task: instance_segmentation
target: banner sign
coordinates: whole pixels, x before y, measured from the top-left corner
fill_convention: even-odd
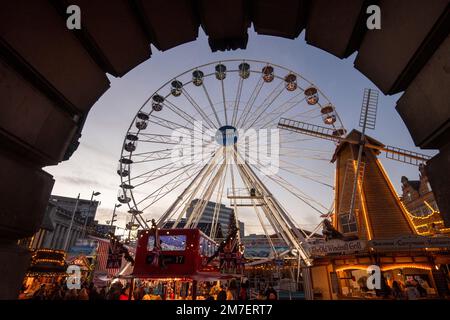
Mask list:
[[[311,255],[314,256],[322,256],[338,254],[349,254],[357,252],[366,250],[367,246],[367,242],[362,240],[345,241],[334,239],[336,240],[322,241],[316,241],[310,244],[308,243],[306,247],[308,248]]]
[[[408,236],[406,237],[402,237],[391,239],[373,240],[369,241],[369,246],[374,249],[393,250],[402,250],[400,249],[408,250],[413,249],[436,248],[450,248],[450,237],[435,237],[413,236]]]

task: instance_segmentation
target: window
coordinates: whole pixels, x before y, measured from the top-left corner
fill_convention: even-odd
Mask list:
[[[215,252],[217,249],[217,248],[216,244],[208,239],[201,237],[200,239],[199,254],[203,256],[211,257]]]
[[[357,223],[356,219],[354,215],[346,214],[341,214],[340,217],[340,223],[342,228],[342,232],[345,233],[357,232]]]
[[[186,235],[160,235],[159,238],[161,249],[163,251],[184,251],[186,247]],[[152,251],[154,248],[155,237],[153,236],[149,236],[148,240],[147,249],[148,251]]]
[[[207,247],[207,241],[204,237],[200,237],[199,246],[199,254],[203,256],[207,255],[206,251]]]

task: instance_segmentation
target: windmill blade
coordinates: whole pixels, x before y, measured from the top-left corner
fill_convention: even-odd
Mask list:
[[[358,141],[340,137],[341,131],[328,128],[304,122],[283,118],[281,118],[278,124],[278,128],[295,132],[340,143],[345,142],[353,144],[358,144]],[[373,145],[366,140],[364,146],[368,148],[375,149],[386,153],[386,158],[417,166],[427,161],[432,158],[426,155],[393,146]]]
[[[381,149],[385,152],[386,156],[386,158],[418,166],[426,162],[431,159],[431,156],[426,155],[411,151],[391,146],[385,146],[385,147]]]
[[[375,129],[378,103],[378,98],[379,94],[378,90],[370,89],[366,88],[364,90],[362,106],[360,116],[359,126],[364,129]]]
[[[346,133],[344,129],[333,129],[299,121],[284,118],[280,118],[278,125],[278,128],[284,129],[295,132],[299,132],[307,135],[337,142],[341,142],[342,140],[341,136]]]

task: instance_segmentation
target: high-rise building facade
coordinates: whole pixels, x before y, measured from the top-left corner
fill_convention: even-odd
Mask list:
[[[218,219],[217,219],[221,226],[224,236],[228,235],[229,228],[230,222],[231,217],[234,212],[234,210],[228,207],[221,203],[218,214]],[[216,202],[208,201],[199,220],[199,223],[212,223],[215,209],[217,204]],[[191,215],[195,207],[199,201],[199,199],[192,200],[188,209],[186,213],[188,220]],[[239,230],[241,238],[245,237],[244,236],[244,230],[245,226],[243,222],[238,221],[239,225]]]

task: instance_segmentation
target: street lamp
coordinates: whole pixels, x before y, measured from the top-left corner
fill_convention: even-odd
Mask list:
[[[68,244],[72,227],[73,225],[74,218],[76,211],[77,210],[80,197],[80,192],[77,197],[76,203],[74,209],[72,213],[71,221],[67,232],[65,241],[64,246],[64,251],[67,251],[68,247]]]
[[[117,214],[114,212],[116,212],[116,208],[122,207],[121,206],[121,204],[115,204],[113,211],[113,212],[110,224],[112,228],[114,222],[118,220],[115,220],[115,217],[117,217]]]
[[[85,219],[83,229],[82,237],[83,239],[85,238],[87,223],[88,219],[90,215],[91,208],[94,196],[97,196],[101,194],[100,192],[95,192],[93,191],[91,195],[91,197],[89,205],[88,213]]]

